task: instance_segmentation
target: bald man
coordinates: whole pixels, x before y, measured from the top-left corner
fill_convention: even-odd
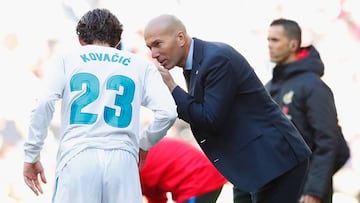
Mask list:
[[[164,14],[149,21],[144,30],[144,38],[152,56],[163,66],[158,68],[164,81],[176,102],[177,106],[178,117],[189,123],[196,140],[209,159],[222,174],[226,178],[239,190],[246,192],[246,198],[234,196],[234,203],[245,202],[270,203],[279,202],[293,203],[298,202],[300,191],[308,165],[308,161],[311,151],[296,128],[281,111],[278,106],[271,98],[256,74],[245,58],[230,45],[219,42],[210,42],[189,36],[183,23],[176,16]],[[187,92],[176,84],[169,71],[177,66],[183,69],[187,87]]]

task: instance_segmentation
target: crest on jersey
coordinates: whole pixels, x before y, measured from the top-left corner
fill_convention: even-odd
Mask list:
[[[285,94],[284,93],[283,99],[283,103],[286,105],[290,104],[291,102],[292,104],[292,100],[294,93],[294,91],[290,90],[290,91]]]

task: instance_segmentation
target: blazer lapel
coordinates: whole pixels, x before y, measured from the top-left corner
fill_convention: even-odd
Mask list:
[[[183,73],[186,83],[187,89],[189,90],[191,72],[191,70],[184,70]]]
[[[191,72],[190,81],[188,91],[189,89],[189,94],[192,96],[194,96],[194,92],[197,82],[199,74],[200,65],[199,64],[195,64],[193,67],[192,71]]]
[[[201,61],[203,57],[203,41],[200,40],[196,38],[193,38],[194,40],[193,62],[192,66],[192,70],[190,76],[188,88],[188,91],[191,96],[194,96],[194,93],[196,82],[199,72],[201,65]]]

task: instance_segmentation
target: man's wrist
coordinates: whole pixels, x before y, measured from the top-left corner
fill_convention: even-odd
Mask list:
[[[168,85],[168,87],[170,91],[170,92],[174,92],[173,91],[177,86],[177,84],[175,83],[171,83],[173,84]]]

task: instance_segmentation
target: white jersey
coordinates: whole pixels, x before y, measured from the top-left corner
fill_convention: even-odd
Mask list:
[[[126,51],[108,47],[93,45],[87,45],[59,58],[47,68],[49,72],[45,78],[46,90],[44,95],[37,102],[36,106],[31,113],[28,138],[24,145],[25,157],[25,162],[35,163],[40,157],[40,153],[47,135],[48,127],[53,117],[56,101],[61,99],[61,130],[59,148],[57,158],[57,171],[61,170],[68,161],[77,154],[87,148],[116,149],[129,150],[137,159],[139,147],[146,150],[155,144],[163,137],[174,122],[177,116],[175,103],[169,91],[163,82],[160,74],[153,63],[139,56]],[[149,125],[140,134],[140,111],[142,105],[154,112],[154,116]]]

